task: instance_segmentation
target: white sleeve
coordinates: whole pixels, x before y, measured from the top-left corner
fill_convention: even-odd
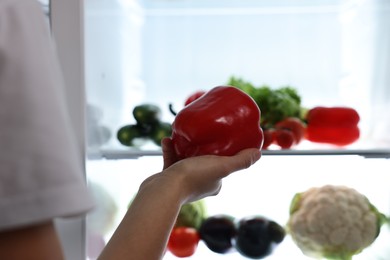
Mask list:
[[[69,121],[68,114],[63,92],[63,81],[59,66],[43,11],[35,0],[0,0],[0,230],[43,221],[57,217],[63,217],[84,213],[93,207],[93,202],[90,195],[83,177],[83,156],[78,148],[74,134]]]

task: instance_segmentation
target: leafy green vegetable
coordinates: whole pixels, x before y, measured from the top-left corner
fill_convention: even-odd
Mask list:
[[[263,127],[273,127],[278,122],[288,117],[295,117],[302,118],[301,98],[296,89],[291,86],[283,86],[277,89],[273,89],[267,85],[262,85],[257,87],[251,83],[240,78],[232,76],[226,84],[239,88],[252,97],[259,107],[262,114],[261,123]]]
[[[183,226],[188,227],[192,227],[198,230],[200,226],[204,220],[205,218],[206,220],[207,214],[206,205],[204,200],[199,200],[190,203],[184,204],[181,208],[178,215],[175,226],[178,227]]]

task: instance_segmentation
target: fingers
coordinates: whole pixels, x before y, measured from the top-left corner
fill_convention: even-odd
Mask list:
[[[227,157],[226,164],[226,168],[230,173],[233,172],[248,168],[256,162],[261,158],[261,152],[259,149],[251,148],[250,149],[246,149],[241,151],[235,155],[231,157]]]
[[[177,161],[175,152],[172,144],[172,140],[168,137],[166,137],[162,139],[161,144],[163,155],[163,169],[165,169],[167,168]]]
[[[232,173],[249,167],[261,158],[261,151],[258,149],[246,149],[232,156],[221,156],[209,155],[193,157],[184,159],[177,163],[171,139],[167,138],[162,140],[163,159],[165,176],[171,176],[181,182],[180,187],[184,190],[185,200],[191,201],[209,196],[213,196],[218,194],[221,188],[222,183],[222,179],[226,177]],[[182,176],[179,178],[176,176]]]

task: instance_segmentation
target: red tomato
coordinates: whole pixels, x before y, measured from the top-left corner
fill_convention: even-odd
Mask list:
[[[277,128],[281,128],[290,130],[293,133],[296,144],[297,144],[301,141],[305,134],[305,130],[306,126],[305,125],[299,118],[293,117],[288,117],[279,122],[274,126]]]
[[[292,147],[295,142],[294,136],[292,132],[292,131],[285,129],[276,129],[274,133],[274,135],[275,143],[281,147],[283,149],[288,149]]]
[[[167,245],[168,249],[171,253],[177,257],[188,257],[194,254],[198,245],[200,238],[198,231],[194,228],[188,227],[175,227],[172,231]]]
[[[205,91],[198,91],[194,93],[187,98],[184,104],[186,106],[196,100],[202,96],[207,92]]]

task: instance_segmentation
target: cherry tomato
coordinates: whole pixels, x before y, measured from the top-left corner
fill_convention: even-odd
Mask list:
[[[170,252],[177,257],[188,257],[194,254],[198,245],[200,238],[198,231],[194,228],[190,227],[177,227],[172,230],[169,238],[167,247]]]
[[[277,128],[282,128],[290,130],[293,133],[296,144],[300,143],[305,134],[305,129],[306,127],[304,123],[299,118],[293,117],[288,117],[279,122],[274,126]]]
[[[202,96],[207,92],[205,91],[198,91],[194,93],[189,96],[186,100],[184,104],[186,106],[196,100]]]
[[[276,144],[278,145],[283,149],[288,149],[292,147],[294,145],[295,141],[292,131],[285,129],[276,129],[274,133],[274,139]]]

